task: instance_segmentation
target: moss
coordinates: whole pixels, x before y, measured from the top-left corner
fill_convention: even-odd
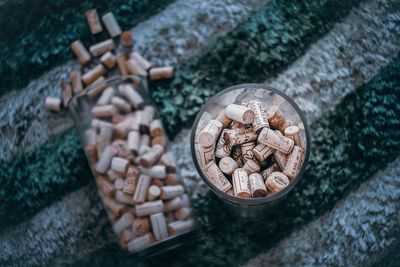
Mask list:
[[[0,217],[2,218],[0,226],[8,225],[16,222],[22,218],[32,215],[40,209],[52,203],[56,200],[60,198],[66,193],[78,188],[90,181],[91,177],[90,170],[76,132],[71,131],[66,134],[45,144],[38,149],[32,150],[21,156],[15,158],[11,161],[0,166],[0,180],[2,185],[0,189],[0,197],[2,200],[0,204]]]
[[[350,191],[397,158],[400,147],[400,96],[398,89],[400,85],[400,55],[373,80],[347,96],[333,112],[325,115],[312,125],[312,156],[303,178],[286,199],[252,221],[240,220],[234,213],[230,213],[226,206],[213,195],[195,200],[194,204],[202,226],[201,237],[197,240],[192,240],[192,244],[147,260],[144,265],[153,266],[160,262],[168,266],[235,266],[248,260],[257,254],[273,246],[279,240],[294,230],[329,210]],[[110,244],[75,264],[79,266],[100,266],[110,264],[117,266],[124,266],[137,262],[133,258],[124,256],[116,244]]]
[[[227,36],[220,39],[203,54],[192,59],[178,68],[172,81],[152,83],[153,97],[158,104],[164,121],[168,121],[167,129],[172,136],[181,129],[181,125],[189,126],[205,100],[219,90],[238,83],[255,82],[262,82],[278,73],[297,58],[304,53],[308,46],[323,36],[337,21],[346,16],[353,6],[361,2],[357,0],[345,1],[317,0],[308,1],[296,0],[289,3],[276,0],[270,3],[254,15],[246,22],[237,28]]]
[[[26,85],[32,79],[37,77],[45,71],[73,57],[69,47],[70,43],[77,39],[81,39],[83,43],[88,45],[110,37],[103,26],[103,32],[95,36],[91,36],[84,13],[87,9],[96,8],[100,16],[108,12],[113,12],[122,29],[129,29],[139,22],[156,13],[173,0],[164,0],[155,1],[147,0],[108,0],[92,1],[88,0],[80,1],[76,0],[68,1],[50,0],[24,1],[8,1],[0,6],[0,25],[3,25],[0,35],[0,96],[12,88],[19,88]]]

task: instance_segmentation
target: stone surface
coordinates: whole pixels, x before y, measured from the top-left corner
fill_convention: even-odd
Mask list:
[[[362,184],[359,188],[337,203],[333,210],[327,213],[294,232],[286,238],[282,240],[273,248],[249,261],[245,266],[346,266],[368,266],[383,259],[386,251],[390,251],[400,245],[400,224],[400,157],[383,171],[376,174],[373,178]]]

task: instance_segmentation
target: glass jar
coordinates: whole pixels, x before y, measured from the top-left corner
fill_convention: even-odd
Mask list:
[[[240,84],[223,90],[208,100],[196,117],[191,134],[191,148],[193,160],[197,170],[210,189],[234,211],[245,217],[256,215],[265,210],[266,207],[276,204],[289,193],[301,178],[308,162],[310,151],[310,130],[303,113],[294,101],[288,96],[282,92],[263,84]],[[230,139],[232,129],[239,126],[244,127],[246,131],[235,129],[243,134],[248,130],[256,135],[251,138],[250,158],[259,164],[259,173],[263,173],[263,180],[259,179],[265,185],[271,185],[271,178],[266,182],[271,172],[265,170],[271,166],[271,170],[283,173],[291,154],[295,153],[293,148],[298,146],[296,152],[302,150],[302,163],[298,164],[297,172],[293,177],[287,178],[287,186],[271,193],[267,186],[262,196],[254,197],[245,192],[245,198],[237,196],[233,189],[234,185],[233,176],[239,176],[240,172],[228,174],[236,168],[241,168],[242,173],[247,154],[245,156],[236,153],[243,144],[238,144],[231,140],[240,140],[235,137]],[[260,136],[264,128],[268,128],[269,136],[274,135],[287,141],[287,138],[293,139],[289,130],[285,130],[289,125],[298,132],[297,140],[289,141],[292,146],[290,151],[282,152],[267,146],[265,147],[274,151],[261,161],[253,155],[255,145],[264,146],[260,142]],[[232,117],[239,116],[237,120],[242,120],[243,113],[233,114],[231,109],[228,117],[226,107],[231,104],[240,105],[244,113],[248,109],[250,101],[259,101],[264,108],[263,112],[254,112],[255,116],[254,122],[259,123],[260,128],[255,131],[255,124],[247,124],[235,122]],[[235,159],[224,160],[224,167],[230,162],[233,167],[224,172],[220,171],[221,156],[218,156],[217,149],[228,143],[232,143],[225,156]],[[210,126],[208,135],[203,134],[203,140],[199,139],[200,133]],[[213,136],[213,143],[208,149],[204,144],[211,145],[210,137]],[[250,176],[252,171],[246,171],[245,176]],[[248,187],[250,188],[250,179],[246,178]],[[261,122],[257,121],[257,116],[261,116]],[[212,125],[211,120],[219,120]],[[236,183],[237,187],[246,186]],[[279,123],[279,117],[284,123]],[[264,125],[260,124],[264,119]],[[222,129],[216,129],[222,125]],[[235,177],[235,181],[241,180]]]
[[[111,222],[114,231],[122,248],[140,258],[160,253],[180,245],[193,234],[197,224],[186,189],[179,177],[179,172],[174,161],[174,156],[168,150],[168,140],[154,105],[147,90],[147,82],[139,76],[117,76],[106,80],[101,80],[90,86],[73,98],[69,105],[95,179],[99,193]]]

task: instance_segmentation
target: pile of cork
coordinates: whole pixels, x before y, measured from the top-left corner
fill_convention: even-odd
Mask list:
[[[203,173],[216,188],[227,194],[242,198],[255,198],[268,196],[283,190],[297,176],[303,164],[305,150],[302,138],[300,138],[300,128],[286,118],[278,106],[271,106],[267,111],[260,99],[255,99],[247,103],[227,105],[225,109],[220,111],[215,119],[210,120],[197,136],[196,144],[197,158]]]
[[[88,51],[82,42],[78,39],[71,44],[71,49],[76,56],[81,66],[77,69],[70,72],[69,79],[62,80],[61,89],[61,97],[54,97],[50,96],[46,98],[45,103],[46,109],[58,112],[63,108],[67,108],[69,103],[74,95],[80,94],[86,88],[90,86],[95,88],[97,84],[102,84],[106,79],[113,75],[119,75],[111,71],[118,65],[120,75],[125,76],[130,74],[140,76],[144,78],[148,77],[151,80],[167,79],[173,77],[174,72],[173,67],[169,66],[163,67],[155,67],[137,52],[133,52],[133,37],[130,31],[122,32],[120,26],[111,12],[104,15],[101,19],[111,38],[90,46]],[[97,34],[103,31],[103,27],[100,21],[97,11],[93,8],[85,13],[90,30],[92,34]],[[123,48],[118,52],[116,42],[119,38]]]
[[[45,105],[49,110],[59,111],[63,105],[66,109],[74,95],[86,95],[91,106],[90,115],[77,111],[81,119],[92,118],[89,128],[85,129],[84,143],[85,151],[96,179],[100,195],[121,245],[130,252],[137,252],[160,241],[191,231],[195,225],[189,199],[178,175],[173,155],[168,150],[167,136],[153,106],[145,103],[140,88],[146,76],[152,80],[171,78],[173,74],[173,67],[155,67],[138,53],[133,51],[133,40],[131,32],[122,32],[112,13],[107,13],[101,19],[110,34],[111,38],[91,46],[88,51],[79,40],[72,43],[71,48],[81,65],[81,69],[72,71],[69,76],[71,80],[62,82],[62,98],[47,97]],[[88,10],[86,16],[92,34],[97,34],[103,30],[96,10]],[[120,73],[124,78],[117,85],[106,82],[106,73],[110,77],[119,75],[110,71],[117,65]],[[115,38],[120,37],[123,51],[116,51]]]

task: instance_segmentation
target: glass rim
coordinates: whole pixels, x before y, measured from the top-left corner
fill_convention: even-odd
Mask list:
[[[281,91],[264,84],[252,83],[245,83],[228,87],[222,90],[206,101],[206,102],[198,113],[193,124],[191,131],[191,150],[193,161],[197,171],[208,186],[217,196],[236,206],[257,206],[278,201],[288,195],[288,194],[299,181],[302,177],[308,162],[311,148],[311,143],[310,128],[304,113],[296,103],[287,95]],[[302,167],[296,177],[291,181],[287,187],[277,193],[265,197],[255,198],[239,198],[228,194],[220,190],[205,176],[203,171],[199,164],[196,153],[195,142],[195,136],[199,121],[211,103],[221,96],[229,92],[240,89],[249,89],[251,88],[267,90],[279,95],[292,105],[297,112],[304,126],[306,138],[307,146],[305,153],[305,156]]]

